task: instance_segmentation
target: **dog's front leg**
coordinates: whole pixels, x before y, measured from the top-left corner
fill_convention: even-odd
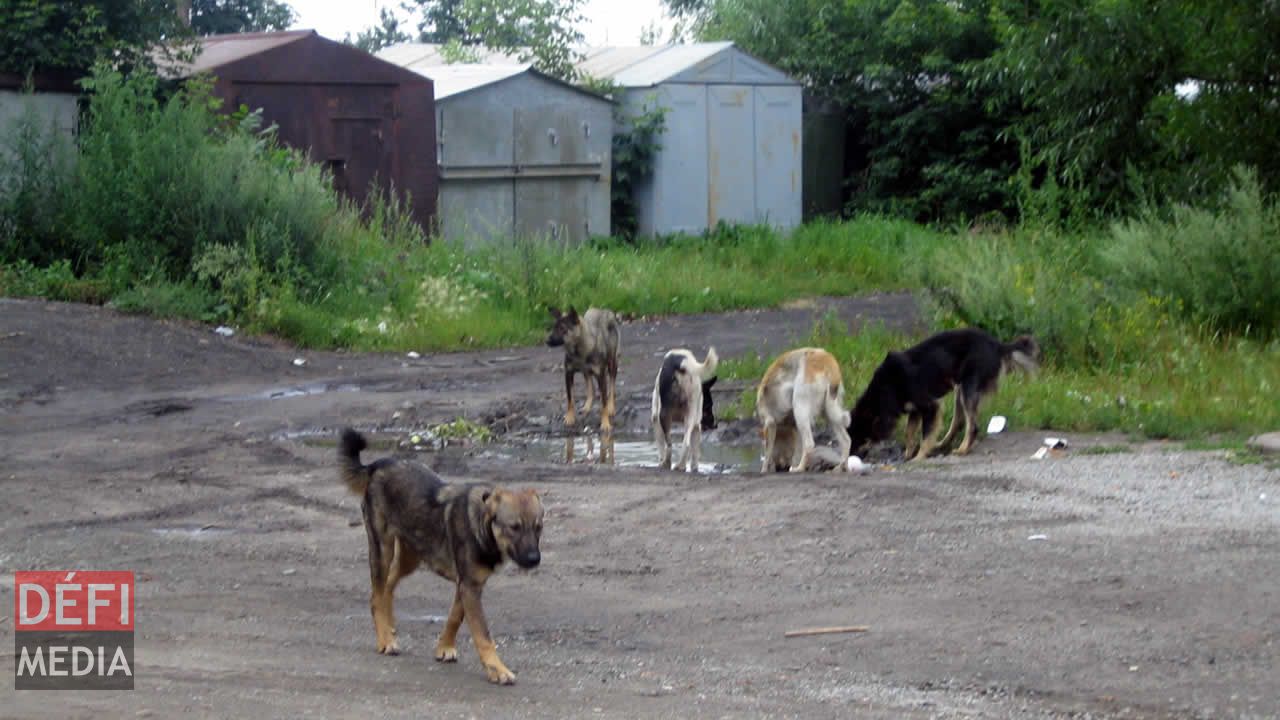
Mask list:
[[[573,397],[573,383],[575,371],[566,367],[565,372],[565,384],[567,400],[567,409],[564,422],[567,427],[573,426],[576,422],[575,409]]]
[[[442,662],[457,662],[456,636],[465,615],[464,606],[460,587],[456,587],[454,599],[447,619],[444,628],[435,648],[435,660]]]
[[[918,435],[920,434],[921,421],[922,419],[919,409],[912,409],[909,413],[905,431],[905,443],[904,454],[905,458],[909,460],[914,456],[918,449],[919,443]]]
[[[496,651],[496,646],[490,635],[481,603],[482,584],[471,581],[464,581],[459,584],[465,618],[468,624],[479,657],[486,670],[487,678],[493,683],[506,685],[515,684],[515,674],[502,663]]]

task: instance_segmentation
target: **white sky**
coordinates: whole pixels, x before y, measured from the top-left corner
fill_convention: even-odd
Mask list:
[[[587,45],[635,45],[639,43],[641,29],[656,19],[664,29],[663,41],[671,23],[665,19],[661,0],[587,0],[582,7],[587,20],[582,29]],[[298,17],[293,29],[313,29],[329,39],[341,40],[348,31],[354,36],[361,30],[376,23],[379,16],[379,8],[385,5],[395,11],[399,11],[400,0],[287,0]]]

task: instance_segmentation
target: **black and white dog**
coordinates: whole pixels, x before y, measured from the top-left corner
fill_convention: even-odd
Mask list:
[[[655,439],[659,449],[659,468],[671,469],[671,456],[670,430],[674,422],[684,423],[684,450],[677,468],[697,472],[702,431],[716,428],[710,387],[714,386],[718,357],[714,348],[710,348],[703,363],[699,363],[691,351],[684,349],[671,350],[666,354],[656,379],[652,399],[652,421]]]

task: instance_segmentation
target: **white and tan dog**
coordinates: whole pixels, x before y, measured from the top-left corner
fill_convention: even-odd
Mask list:
[[[655,382],[652,398],[652,421],[655,440],[659,449],[659,468],[669,469],[671,465],[671,452],[670,431],[674,421],[683,423],[685,435],[683,452],[677,468],[695,472],[698,466],[702,431],[716,428],[710,389],[716,381],[715,375],[719,358],[713,346],[708,351],[704,362],[699,363],[691,351],[684,349],[670,350],[665,356]]]
[[[762,472],[769,472],[786,468],[793,472],[803,472],[815,468],[813,422],[817,416],[824,416],[837,440],[840,471],[845,469],[850,452],[851,441],[847,430],[851,415],[843,407],[844,393],[841,373],[837,360],[828,352],[819,348],[801,348],[782,354],[770,365],[758,387],[756,413],[761,423],[764,448]]]

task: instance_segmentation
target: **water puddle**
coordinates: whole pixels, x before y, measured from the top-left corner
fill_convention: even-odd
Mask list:
[[[594,435],[579,435],[559,438],[536,439],[523,442],[486,446],[483,455],[513,461],[533,461],[574,464],[601,464],[629,467],[657,468],[658,448],[651,438],[641,435],[617,435],[609,441]],[[724,473],[748,470],[759,463],[758,449],[750,446],[737,446],[718,444],[704,437],[701,447],[698,471],[702,473]],[[672,463],[678,462],[683,451],[683,444],[677,444],[672,453]]]

